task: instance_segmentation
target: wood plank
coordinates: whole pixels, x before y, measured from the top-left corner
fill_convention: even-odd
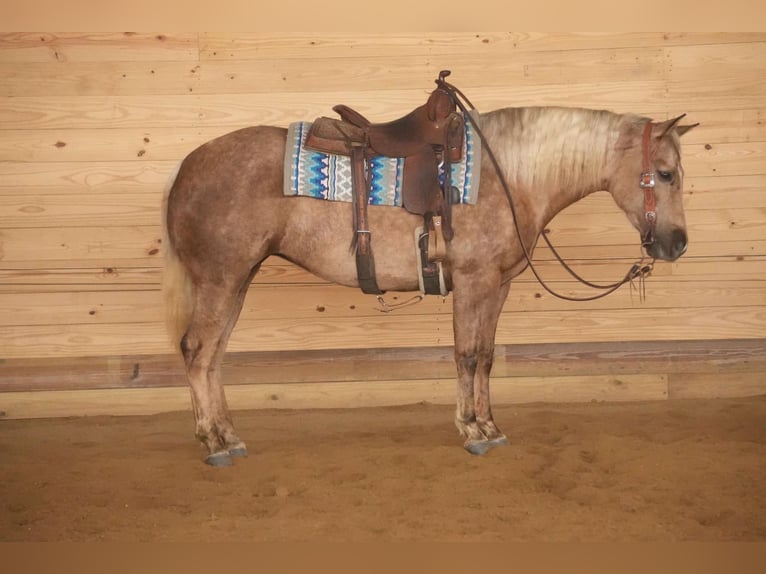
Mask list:
[[[727,143],[758,141],[766,141],[766,109],[762,108],[754,109],[727,109],[711,111],[702,110],[691,113],[683,122],[691,124],[699,122],[701,125],[684,136],[682,140],[684,144],[702,144]]]
[[[0,230],[0,249],[3,261],[7,263],[17,260],[60,261],[75,259],[99,261],[98,267],[114,267],[121,258],[153,258],[159,261],[160,256],[161,231],[159,226],[105,227],[59,228],[53,227],[42,230],[37,228],[11,229]]]
[[[165,314],[160,290],[141,287],[137,289],[127,290],[92,291],[77,289],[52,292],[11,292],[4,289],[0,307],[0,316],[3,326],[144,323],[154,321]],[[601,300],[577,303],[556,299],[531,282],[514,284],[504,308],[505,312],[554,310],[571,311],[577,309],[587,312],[596,309],[640,308],[647,312],[670,308],[704,308],[756,306],[766,304],[766,281],[710,281],[690,284],[674,281],[651,280],[647,286],[647,298],[643,301],[628,288]],[[327,318],[378,316],[381,312],[376,300],[356,290],[327,285],[304,286],[290,285],[263,286],[255,285],[250,289],[240,319],[303,319],[308,321]],[[426,297],[422,302],[396,310],[396,316],[446,315],[452,312],[452,298]],[[569,295],[583,295],[585,290],[572,282],[555,282],[555,289]],[[413,294],[390,292],[384,297],[389,303],[409,300]]]
[[[62,96],[114,96],[179,95],[193,93],[199,84],[198,63],[185,61],[179,62],[156,61],[140,62],[110,62],[106,61],[84,62],[4,62],[0,59],[0,77],[12,79],[0,85],[0,97],[26,97],[45,96],[53,92]]]
[[[338,57],[351,53],[359,57],[378,56],[382,51],[393,56],[444,55],[470,55],[474,57],[526,57],[528,53],[541,51],[582,50],[653,47],[662,46],[759,42],[766,40],[766,35],[759,33],[668,33],[652,32],[610,33],[548,33],[502,32],[489,33],[447,32],[436,34],[379,33],[375,34],[336,34],[226,33],[204,32],[200,35],[200,59],[205,60],[293,58],[297,59]]]
[[[160,291],[156,290],[108,291],[63,291],[48,293],[4,293],[0,305],[0,316],[4,326],[43,325],[83,323],[112,323],[149,322],[164,315],[164,308]]]
[[[92,193],[72,195],[65,194],[49,195],[0,195],[0,226],[6,229],[17,228],[38,228],[80,227],[91,225],[103,225],[105,221],[115,225],[154,225],[161,219],[160,206],[162,189],[157,193]]]
[[[122,267],[82,267],[83,262],[67,261],[73,266],[61,268],[40,267],[40,261],[26,262],[27,268],[0,269],[0,292],[49,292],[79,290],[93,290],[98,291],[112,289],[119,290],[147,288],[159,289],[161,271],[160,267],[145,267],[141,265],[146,260],[122,260]]]
[[[693,375],[704,373],[717,376],[724,383],[741,374],[766,372],[766,342],[759,340],[732,340],[682,341],[662,341],[517,345],[496,345],[493,377],[531,377],[608,375],[614,377],[641,374]],[[456,373],[452,346],[438,347],[345,349],[329,351],[293,351],[226,353],[223,363],[223,378],[227,387],[235,385],[370,381],[385,382],[401,380],[417,381],[438,378],[454,378]],[[188,386],[179,352],[172,355],[132,355],[46,359],[7,359],[0,363],[0,377],[3,381],[2,391],[23,391]]]
[[[119,128],[148,129],[158,127],[172,128],[177,127],[196,127],[200,118],[200,99],[196,94],[156,96],[66,96],[51,94],[47,96],[31,97],[0,97],[0,124],[5,129],[52,129],[89,128],[98,129]]]
[[[180,34],[123,32],[119,33],[28,33],[13,32],[0,34],[0,62],[93,62],[110,61],[114,62],[135,61],[164,61],[179,60],[192,62],[198,60],[198,35],[194,33]]]
[[[744,43],[720,45],[694,45],[666,47],[664,51],[668,59],[668,78],[673,82],[685,82],[689,84],[704,83],[713,80],[717,82],[762,76],[766,75],[766,42],[748,42]]]
[[[665,84],[665,90],[666,100],[669,108],[679,113],[684,111],[691,112],[701,111],[749,109],[763,107],[763,94],[766,89],[766,80],[763,75],[751,74],[733,78],[714,78],[696,82],[690,81],[669,79]]]
[[[475,67],[475,54],[415,55],[394,56],[386,52],[361,57],[351,52],[331,58],[274,58],[254,60],[214,60],[202,62],[199,69],[199,83],[194,89],[199,93],[214,94],[235,93],[331,91],[335,93],[349,88],[347,70],[354,70],[354,92],[377,91],[381,89],[381,78],[385,77],[385,89],[406,89],[421,85],[427,90],[442,69],[453,69],[451,80],[465,92],[476,88],[552,84],[575,84],[613,81],[617,78],[651,81],[662,75],[664,63],[663,52],[660,48],[613,49],[527,53],[524,58],[509,58],[505,55],[493,59],[485,57],[485,63],[492,67],[493,73],[487,75],[485,67]]]
[[[419,403],[454,404],[454,382],[451,378],[419,381],[311,383],[240,385],[227,389],[228,403],[232,409],[255,409],[355,408]],[[94,416],[100,414],[114,416],[145,414],[191,409],[188,390],[181,388],[130,389],[18,392],[0,393],[0,408],[5,414],[4,419],[41,418],[69,416]],[[493,382],[493,401],[496,405],[547,401],[562,402],[659,400],[667,398],[667,381],[664,375],[633,375],[629,376],[553,377],[542,381],[535,377],[496,378]]]
[[[766,141],[752,141],[745,143],[725,143],[698,145],[684,145],[683,163],[685,172],[697,176],[710,176],[761,175],[766,173]]]
[[[715,339],[727,338],[766,339],[766,311],[762,305],[741,307],[667,309],[652,314],[649,321],[644,309],[593,310],[585,314],[578,310],[504,313],[500,319],[496,340],[500,344],[638,340]],[[247,319],[239,321],[229,346],[230,351],[326,349],[378,347],[443,346],[453,341],[451,316],[432,315],[427,323],[419,316],[375,316],[360,318],[323,318],[312,321],[277,319]],[[0,345],[6,358],[59,357],[166,353],[170,348],[162,324],[149,323],[48,326],[9,326],[0,333]]]
[[[161,194],[180,160],[142,162],[116,161],[107,162],[95,161],[67,162],[24,162],[8,161],[0,162],[0,194],[35,193],[39,194],[64,193],[109,193],[136,192],[140,193],[153,192]]]
[[[674,280],[683,278],[689,281],[700,281],[704,277],[710,277],[714,275],[720,278],[730,278],[737,281],[749,278],[757,280],[762,280],[766,279],[761,272],[761,268],[766,270],[765,259],[759,256],[752,260],[752,265],[738,267],[737,264],[745,261],[737,259],[726,261],[706,261],[689,258],[682,267],[680,260],[672,263],[664,270],[666,278],[668,273]]]
[[[160,127],[156,128],[107,128],[103,129],[91,128],[82,129],[72,128],[21,130],[0,130],[0,156],[5,161],[32,162],[52,162],[131,161],[179,161],[200,145],[229,131],[225,128]]]
[[[757,207],[761,208],[766,206],[766,195],[762,191],[766,186],[766,175],[734,175],[730,176],[702,176],[684,177],[684,208],[687,212],[708,209],[714,206],[727,206],[740,208]],[[611,197],[604,198],[611,201]]]

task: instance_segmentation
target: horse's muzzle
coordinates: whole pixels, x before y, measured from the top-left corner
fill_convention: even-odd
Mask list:
[[[646,247],[647,254],[654,258],[669,261],[674,261],[683,255],[686,251],[688,247],[688,241],[686,232],[683,229],[677,228],[668,234],[656,234],[651,242]]]

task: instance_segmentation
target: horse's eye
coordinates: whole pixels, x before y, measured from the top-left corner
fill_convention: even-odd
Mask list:
[[[664,171],[658,170],[657,173],[658,177],[663,181],[667,183],[672,183],[674,176],[673,172]]]

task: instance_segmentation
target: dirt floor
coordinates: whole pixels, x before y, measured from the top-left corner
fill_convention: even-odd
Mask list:
[[[496,419],[512,442],[480,459],[465,453],[451,421],[453,408],[433,405],[326,411],[236,411],[236,426],[250,447],[250,456],[225,469],[206,467],[201,461],[203,453],[192,436],[191,414],[183,412],[151,416],[7,421],[0,423],[0,541],[142,540],[628,540],[657,541],[766,540],[766,397],[618,404],[521,405],[496,408]]]

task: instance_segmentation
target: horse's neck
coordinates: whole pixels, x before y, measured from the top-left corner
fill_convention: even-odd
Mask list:
[[[492,112],[483,117],[482,126],[489,143],[505,171],[504,175],[513,193],[528,196],[526,202],[535,213],[527,214],[545,225],[557,213],[578,200],[594,192],[608,188],[613,151],[619,136],[619,116],[606,112],[561,108],[509,108]]]

